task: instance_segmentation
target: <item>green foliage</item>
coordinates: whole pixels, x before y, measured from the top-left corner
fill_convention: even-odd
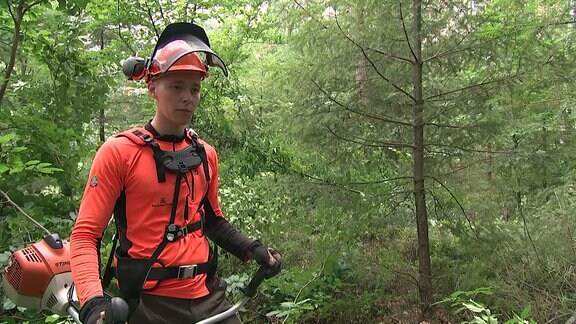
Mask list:
[[[266,317],[282,319],[284,323],[298,323],[308,319],[319,318],[335,310],[333,303],[333,296],[342,295],[347,285],[343,280],[348,272],[339,262],[339,258],[335,256],[329,256],[319,268],[312,268],[299,270],[295,269],[291,271],[282,273],[279,277],[269,280],[259,295],[262,300],[260,307],[267,310]]]
[[[478,295],[492,295],[492,290],[488,287],[482,287],[471,291],[457,291],[453,293],[448,297],[441,301],[441,303],[449,303],[450,308],[453,309],[454,314],[458,314],[472,318],[468,321],[461,321],[461,323],[472,324],[495,324],[499,323],[497,315],[493,314],[491,310],[482,303],[478,301]],[[532,316],[530,306],[523,308],[521,315],[513,314],[513,317],[505,321],[504,324],[535,324],[536,322]]]
[[[282,302],[279,306],[280,310],[271,311],[265,315],[278,318],[286,318],[290,317],[292,321],[301,317],[303,313],[314,310],[314,307],[310,303],[310,299],[305,299],[298,302]]]
[[[51,163],[42,162],[38,160],[23,161],[20,155],[20,153],[26,150],[26,147],[14,145],[12,141],[16,136],[15,132],[0,136],[0,180],[3,176],[2,173],[13,174],[25,171],[35,171],[47,174],[51,174],[57,171],[64,171],[61,169],[53,167]]]
[[[69,324],[76,323],[68,316],[62,316],[55,314],[53,314],[45,318],[45,323],[65,324]]]
[[[74,221],[91,159],[101,140],[127,128],[145,123],[155,111],[143,84],[127,83],[120,72],[120,61],[131,55],[149,56],[158,30],[172,21],[193,21],[207,27],[213,48],[228,64],[232,75],[225,80],[217,70],[203,83],[203,99],[192,126],[219,151],[222,210],[228,219],[244,233],[280,250],[286,262],[281,276],[264,282],[260,296],[241,315],[248,322],[414,322],[417,316],[418,247],[414,227],[412,142],[413,138],[413,56],[412,1],[257,1],[211,0],[193,4],[187,1],[156,2],[80,1],[42,1],[25,15],[15,64],[0,111],[0,185],[27,212],[51,230],[66,237]],[[575,238],[572,214],[576,179],[573,160],[575,119],[572,107],[574,32],[565,21],[569,15],[568,1],[424,1],[422,33],[427,206],[430,211],[430,242],[436,297],[458,291],[443,301],[460,310],[456,316],[471,323],[486,323],[508,317],[507,323],[545,322],[576,307],[576,279],[573,271]],[[10,252],[38,239],[42,235],[6,204],[0,204],[0,261],[5,262]],[[6,302],[2,322],[61,322],[67,319],[20,308]],[[245,284],[254,265],[242,267],[225,253],[220,264],[234,298],[237,286]],[[0,70],[4,71],[10,58],[13,22],[8,10],[0,10]],[[492,287],[493,295],[475,287]],[[104,244],[106,257],[112,245]]]

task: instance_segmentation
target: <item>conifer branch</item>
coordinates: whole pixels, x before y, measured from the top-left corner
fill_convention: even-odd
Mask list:
[[[375,63],[371,60],[366,51],[362,46],[356,43],[350,38],[348,36],[342,29],[339,23],[337,16],[335,16],[335,20],[338,27],[342,34],[359,49],[362,53],[364,57],[370,64],[373,69],[379,76],[393,87],[398,91],[402,93],[414,101],[414,97],[409,93],[380,72]]]
[[[376,141],[370,141],[366,139],[358,137],[351,138],[349,133],[346,138],[340,135],[335,132],[327,125],[325,125],[329,132],[335,137],[341,140],[361,145],[366,147],[389,148],[387,147],[402,148],[407,148],[414,149],[414,145],[403,143],[382,142]]]
[[[429,178],[433,180],[446,190],[459,207],[462,212],[463,215],[466,219],[468,223],[470,229],[477,239],[479,240],[479,236],[474,227],[471,220],[468,216],[464,208],[457,198],[447,186],[443,184],[443,183],[433,176],[424,176],[425,178]]]
[[[413,48],[412,47],[409,37],[403,14],[402,6],[402,2],[400,0],[399,2],[399,9],[400,19],[402,23],[403,30],[406,42],[414,59],[414,62],[418,62],[418,58]]]
[[[329,100],[337,105],[342,108],[353,113],[369,118],[384,122],[392,123],[412,127],[412,123],[407,122],[393,119],[388,117],[377,116],[359,111],[351,108],[348,106],[340,102],[332,96],[315,81],[311,79],[311,81]]]

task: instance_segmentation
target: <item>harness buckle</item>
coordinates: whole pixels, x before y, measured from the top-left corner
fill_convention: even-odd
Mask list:
[[[173,242],[177,237],[178,239],[178,232],[179,228],[174,224],[170,224],[166,226],[166,238],[169,242]]]
[[[189,234],[189,230],[186,226],[182,227],[179,227],[174,224],[170,224],[166,226],[166,232],[165,230],[166,235],[166,239],[170,242],[172,242],[180,238]]]
[[[178,269],[177,278],[182,279],[188,278],[192,278],[196,276],[197,272],[198,265],[196,264],[192,264],[194,265],[190,265],[180,266]]]

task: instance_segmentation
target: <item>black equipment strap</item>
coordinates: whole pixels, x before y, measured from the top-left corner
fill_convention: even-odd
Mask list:
[[[158,144],[154,141],[153,137],[148,134],[142,132],[138,130],[134,130],[133,134],[143,139],[146,145],[151,147],[153,151],[153,156],[155,161],[158,181],[160,183],[166,182],[165,172],[166,172],[164,164],[162,160],[163,153]]]
[[[209,165],[207,158],[206,151],[203,145],[195,138],[194,137],[194,141],[195,141],[198,148],[198,153],[200,157],[202,162],[206,180],[207,182],[207,187],[210,182]]]
[[[117,230],[115,234],[114,234],[112,239],[113,243],[112,248],[109,255],[106,266],[105,266],[103,275],[102,276],[101,282],[104,289],[108,289],[109,286],[114,276],[114,268],[112,265],[113,256],[115,252],[117,246],[118,238],[118,232]]]
[[[206,262],[201,264],[195,265],[175,267],[167,267],[155,268],[151,268],[146,279],[149,280],[157,280],[173,278],[177,278],[181,279],[190,278],[200,274],[209,273],[212,269],[212,262]]]
[[[161,242],[157,247],[150,258],[142,265],[142,271],[146,271],[144,276],[139,275],[135,277],[138,282],[130,285],[130,289],[123,290],[121,285],[121,290],[123,297],[129,305],[130,315],[135,311],[139,303],[140,297],[140,293],[146,281],[147,276],[152,269],[153,264],[155,263],[161,253],[169,242],[170,242],[168,233],[165,234]],[[179,195],[182,178],[182,174],[179,172],[176,177],[175,186],[173,197],[173,201],[169,224],[167,228],[174,223],[176,212],[177,203]]]
[[[173,278],[177,278],[182,279],[195,277],[196,275],[210,273],[215,270],[215,253],[216,249],[214,249],[214,256],[211,249],[208,261],[200,264],[189,265],[170,267],[151,268],[147,276],[146,280],[159,280]]]
[[[179,227],[174,224],[167,225],[166,230],[166,236],[165,236],[168,240],[170,242],[174,241],[182,237],[187,235],[189,233],[199,230],[203,228],[203,221],[202,216],[201,220],[183,227]]]

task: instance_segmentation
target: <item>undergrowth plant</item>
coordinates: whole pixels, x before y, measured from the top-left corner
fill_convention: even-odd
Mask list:
[[[448,297],[438,303],[447,303],[455,315],[460,315],[465,319],[460,323],[465,324],[496,324],[500,323],[509,324],[535,324],[536,322],[532,315],[532,310],[530,306],[525,307],[519,314],[513,313],[513,317],[503,321],[498,318],[499,314],[494,314],[487,305],[477,300],[482,295],[489,296],[493,294],[492,289],[488,287],[481,287],[471,291],[457,291],[453,293]]]

